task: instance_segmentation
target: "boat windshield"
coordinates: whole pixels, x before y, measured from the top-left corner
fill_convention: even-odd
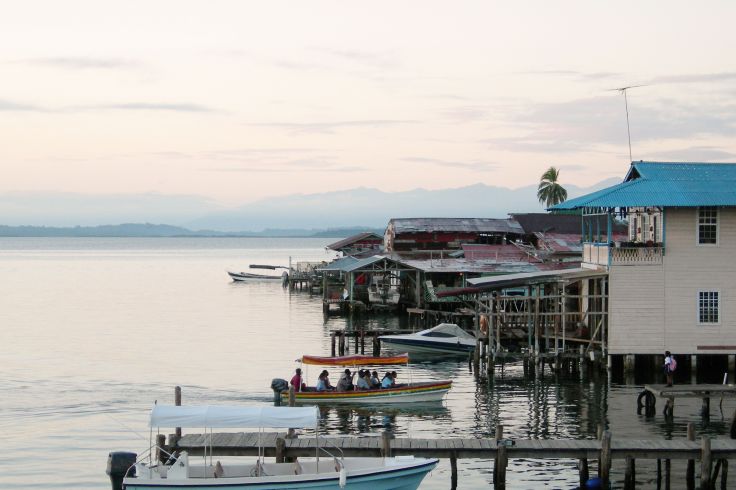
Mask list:
[[[419,334],[428,337],[454,337],[470,339],[476,338],[471,334],[467,332],[457,325],[448,323],[442,323],[442,324],[427,330]]]

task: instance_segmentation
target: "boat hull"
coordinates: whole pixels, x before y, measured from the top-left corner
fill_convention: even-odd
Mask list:
[[[307,474],[283,476],[265,477],[226,478],[171,480],[139,480],[135,478],[124,478],[124,490],[177,489],[218,490],[225,488],[232,490],[258,489],[263,490],[279,490],[299,488],[305,488],[315,490],[341,490],[338,472],[327,474]],[[360,471],[355,474],[347,473],[345,488],[352,490],[416,490],[427,473],[434,469],[437,464],[437,459],[425,459],[409,466],[397,467],[386,466],[373,471]]]
[[[467,355],[475,350],[475,344],[471,345],[459,343],[428,342],[423,340],[408,339],[402,338],[394,338],[383,336],[379,339],[385,344],[399,348],[410,353],[440,353],[448,355]]]
[[[235,281],[239,282],[262,281],[281,281],[284,279],[283,275],[275,276],[277,275],[271,275],[257,274],[241,272],[233,272],[227,271],[228,275]]]
[[[328,391],[318,392],[314,391],[298,392],[294,394],[296,403],[321,404],[356,404],[360,405],[375,404],[393,404],[441,401],[451,387],[451,380],[431,383],[418,383],[391,389],[382,389],[340,392],[336,391]],[[282,392],[282,399],[288,400],[288,392]]]

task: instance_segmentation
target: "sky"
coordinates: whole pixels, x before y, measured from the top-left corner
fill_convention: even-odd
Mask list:
[[[629,164],[625,104],[619,86],[646,85],[627,91],[633,159],[667,161],[736,161],[736,31],[732,26],[736,11],[734,2],[628,1],[451,2],[239,1],[30,1],[6,3],[0,21],[0,193],[159,194],[165,196],[192,196],[234,206],[273,196],[368,187],[390,192],[461,187],[478,183],[514,188],[536,183],[549,165],[561,168],[560,182],[584,186],[624,174]]]

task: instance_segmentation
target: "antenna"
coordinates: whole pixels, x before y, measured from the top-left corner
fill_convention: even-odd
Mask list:
[[[631,144],[630,131],[629,116],[627,98],[627,90],[629,89],[648,86],[646,85],[633,85],[631,86],[627,86],[613,89],[609,89],[609,91],[617,91],[623,94],[625,102],[626,116],[627,128],[628,142],[630,158],[630,162],[633,161],[632,155]]]

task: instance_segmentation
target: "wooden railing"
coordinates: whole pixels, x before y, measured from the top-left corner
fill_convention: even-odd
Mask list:
[[[661,265],[664,253],[664,247],[633,247],[629,248],[625,247],[611,248],[611,265]]]
[[[603,243],[583,243],[583,262],[589,264],[607,267],[609,264],[613,266],[632,265],[660,265],[663,263],[664,247],[660,246],[646,247],[613,247]]]

